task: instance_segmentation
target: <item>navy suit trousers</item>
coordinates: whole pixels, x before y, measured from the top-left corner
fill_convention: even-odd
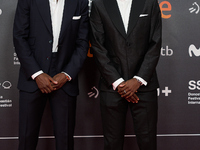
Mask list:
[[[54,131],[56,142],[56,150],[74,150],[74,143],[73,139],[75,123],[76,107],[76,97],[69,96],[68,94],[61,89],[58,90],[53,92],[49,94],[44,94],[39,90],[31,93],[22,91],[20,91],[19,106],[19,150],[36,150],[42,116],[44,111],[47,100],[49,100],[50,105],[52,114],[53,121]],[[49,75],[53,76],[57,74],[56,69],[56,54],[52,54],[51,67],[49,71]]]

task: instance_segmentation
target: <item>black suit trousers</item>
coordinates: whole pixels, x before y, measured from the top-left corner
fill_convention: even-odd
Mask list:
[[[156,136],[157,132],[157,93],[155,89],[154,91],[150,92],[138,92],[137,94],[140,99],[138,103],[138,104],[129,103],[116,92],[109,92],[101,91],[100,96],[101,111],[103,128],[104,136],[104,150],[123,150],[124,136],[125,132],[125,128],[126,116],[128,108],[129,106],[132,116],[133,122],[133,126],[136,136],[138,145],[140,150],[156,150],[157,144]]]

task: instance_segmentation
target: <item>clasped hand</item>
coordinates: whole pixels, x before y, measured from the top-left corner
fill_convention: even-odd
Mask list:
[[[53,78],[48,75],[49,74],[43,73],[41,74],[35,78],[36,84],[37,82],[38,87],[42,93],[51,93],[51,92],[59,89],[68,81],[64,73],[60,73],[54,76]]]
[[[139,99],[137,95],[136,96],[137,91],[140,86],[140,84],[135,78],[131,78],[133,79],[127,80],[125,83],[125,81],[118,85],[120,86],[117,87],[118,91],[118,93],[122,96],[120,97],[124,97],[128,102],[137,103],[138,103]]]

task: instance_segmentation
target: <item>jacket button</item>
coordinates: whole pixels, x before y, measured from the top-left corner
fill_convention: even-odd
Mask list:
[[[49,40],[50,45],[53,41],[51,40]]]
[[[48,60],[51,58],[49,57],[45,58]]]

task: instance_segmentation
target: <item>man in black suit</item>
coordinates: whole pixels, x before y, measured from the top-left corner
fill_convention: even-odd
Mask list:
[[[157,89],[159,85],[156,73],[156,66],[159,60],[161,44],[161,15],[157,0],[94,0],[92,6],[90,22],[91,28],[91,44],[95,60],[101,73],[100,86],[100,99],[102,119],[104,135],[104,150],[122,150],[123,146],[125,127],[125,120],[128,107],[130,107],[134,125],[138,145],[140,150],[156,150],[157,118]]]
[[[56,150],[73,150],[73,138],[75,123],[76,98],[79,92],[78,87],[78,73],[80,70],[87,55],[88,47],[88,30],[89,26],[88,13],[88,0],[18,0],[18,3],[15,17],[13,33],[15,49],[21,64],[19,75],[18,88],[20,90],[19,107],[19,150],[35,150],[37,144],[41,119],[47,100],[49,100],[51,108],[54,127],[54,132],[56,140]]]

